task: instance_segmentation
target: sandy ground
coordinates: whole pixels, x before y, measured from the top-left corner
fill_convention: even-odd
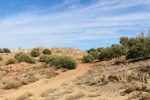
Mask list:
[[[91,69],[90,64],[78,64],[78,67],[74,70],[70,70],[59,75],[50,79],[43,79],[31,84],[23,86],[17,89],[6,90],[0,91],[1,95],[0,93],[0,100],[5,100],[7,98],[11,100],[15,99],[16,98],[21,95],[26,93],[29,92],[34,94],[34,97],[38,96],[45,91],[50,88],[53,88],[61,86],[61,85],[69,82],[70,81],[71,81],[77,77],[82,75],[87,72],[87,71]]]

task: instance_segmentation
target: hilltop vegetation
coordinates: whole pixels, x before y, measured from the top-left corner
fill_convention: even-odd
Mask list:
[[[141,58],[150,56],[150,33],[146,36],[144,36],[144,33],[139,34],[138,36],[129,38],[130,37],[120,37],[120,44],[112,44],[111,47],[107,47],[105,48],[101,47],[96,49],[94,48],[92,48],[88,50],[87,49],[88,55],[83,57],[82,61],[87,62],[91,62],[95,59],[104,60],[102,59],[110,60],[114,58],[118,59],[120,57],[124,55],[125,57],[126,55],[126,59],[128,59]]]
[[[2,50],[0,47],[0,53],[11,53],[11,50],[7,48],[3,48]]]

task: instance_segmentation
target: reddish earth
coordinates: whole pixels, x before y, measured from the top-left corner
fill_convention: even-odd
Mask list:
[[[6,97],[8,98],[11,97],[9,98],[13,97],[13,98],[17,97],[17,96],[22,94],[26,92],[31,92],[35,94],[37,94],[41,93],[47,89],[48,88],[53,88],[58,86],[64,83],[66,83],[76,78],[77,77],[82,75],[91,69],[91,64],[83,64],[79,63],[77,68],[73,70],[69,70],[66,72],[62,73],[59,75],[57,75],[57,76],[50,79],[43,79],[28,85],[25,85],[21,87],[16,90],[17,89],[5,90],[1,91],[1,96],[2,98],[6,98]]]

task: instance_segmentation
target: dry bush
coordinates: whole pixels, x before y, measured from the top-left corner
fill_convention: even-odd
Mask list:
[[[33,94],[28,92],[18,97],[16,100],[29,100],[29,97],[33,96]]]
[[[48,78],[48,79],[52,77],[54,77],[59,74],[59,73],[52,71],[50,71],[46,73],[46,78]]]
[[[4,58],[0,56],[0,61],[4,60],[2,59]]]
[[[29,76],[28,78],[28,82],[31,83],[36,82],[38,79],[34,76]]]
[[[7,83],[6,83],[3,88],[3,89],[7,90],[8,89],[13,89],[13,88],[17,89],[17,88],[22,86],[22,83],[18,81],[12,81]]]
[[[30,83],[29,82],[27,78],[21,80],[22,85],[26,85]]]
[[[74,100],[79,99],[85,96],[84,95],[81,91],[74,93],[66,97],[65,100]]]
[[[17,59],[13,58],[9,58],[5,64],[7,65],[12,64],[13,64],[17,63]]]

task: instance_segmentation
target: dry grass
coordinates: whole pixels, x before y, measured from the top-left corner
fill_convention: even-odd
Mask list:
[[[66,97],[65,100],[74,100],[82,98],[86,95],[82,93],[84,92],[79,91],[77,92],[76,92]]]
[[[8,89],[13,89],[13,88],[17,89],[17,88],[22,86],[22,83],[18,81],[12,81],[7,83],[6,83],[3,88],[3,89],[7,90]]]
[[[29,97],[33,96],[33,94],[28,92],[18,97],[16,100],[29,100]]]

